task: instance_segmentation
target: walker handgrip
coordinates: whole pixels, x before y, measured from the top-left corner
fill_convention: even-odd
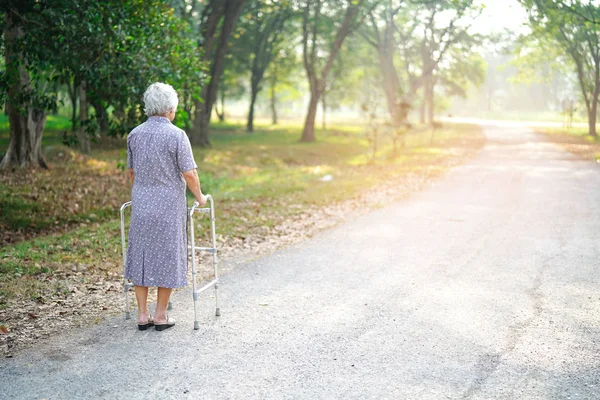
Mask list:
[[[208,207],[204,207],[200,208],[200,205],[198,201],[195,201],[189,210],[189,215],[192,216],[195,212],[211,214],[214,209],[214,202],[212,196],[209,194],[205,196],[210,206]]]
[[[202,212],[206,212],[202,210],[208,209],[209,210],[214,207],[213,199],[211,195],[209,194],[205,196],[209,205],[209,207],[198,208],[200,207],[200,203],[197,201],[196,200],[190,208],[190,210],[194,210]]]
[[[120,211],[123,212],[127,207],[131,206],[132,202],[130,201],[127,202],[122,204],[121,208],[120,206]]]

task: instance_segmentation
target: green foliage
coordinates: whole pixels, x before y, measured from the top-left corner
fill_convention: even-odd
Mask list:
[[[539,62],[556,60],[575,67],[580,75],[581,83],[584,94],[592,92],[596,78],[595,71],[600,60],[600,50],[597,44],[600,40],[600,7],[592,4],[584,4],[580,1],[571,1],[568,6],[562,2],[558,2],[546,0],[520,0],[529,10],[529,25],[531,29],[531,35],[523,40],[526,45],[529,39],[529,46],[520,47],[525,54],[520,58],[526,62],[528,57],[534,62]],[[565,62],[565,56],[571,59]],[[554,62],[553,67],[558,66]]]
[[[89,101],[105,108],[111,107],[112,134],[123,134],[142,119],[141,96],[146,87],[154,81],[164,81],[173,85],[179,92],[183,105],[197,98],[204,75],[200,51],[190,32],[188,24],[176,17],[171,9],[161,0],[118,0],[96,1],[58,0],[50,2],[24,1],[12,1],[3,7],[5,12],[13,12],[16,3],[20,4],[22,14],[15,17],[26,33],[17,45],[24,49],[24,58],[21,62],[27,65],[34,82],[33,88],[44,88],[33,95],[44,110],[56,108],[56,94],[62,84],[76,88],[84,83]],[[93,122],[88,121],[91,131]],[[0,89],[7,89],[5,84]]]
[[[510,81],[517,83],[549,83],[553,78],[555,73],[570,74],[573,70],[573,62],[569,57],[553,39],[537,32],[520,36],[515,43],[515,47],[514,52],[517,56],[511,60],[510,65],[516,68],[518,74]]]
[[[473,53],[468,46],[465,52],[465,47],[452,50],[447,62],[438,71],[438,79],[446,95],[453,96],[466,97],[470,86],[478,87],[484,82],[486,73],[486,63],[482,56],[478,53]]]
[[[555,44],[558,49],[558,60],[564,59],[560,54],[566,54],[570,60],[568,64],[572,65],[577,76],[581,94],[587,109],[591,136],[596,136],[595,127],[596,123],[598,100],[598,95],[600,88],[600,7],[596,2],[588,1],[572,0],[568,2],[547,0],[520,0],[521,3],[529,9],[529,26],[535,43],[546,43]],[[550,52],[550,57],[554,53]]]
[[[288,44],[276,54],[269,68],[266,73],[266,80],[268,81],[269,91],[273,91],[276,96],[282,101],[293,101],[299,99],[303,94],[301,90],[302,84],[297,77],[302,72],[302,66],[300,57],[295,50],[294,37],[288,36]]]
[[[433,1],[429,0],[415,1],[390,0],[377,5],[360,31],[362,37],[377,51],[371,57],[363,55],[363,64],[370,62],[370,70],[374,66],[381,71],[373,71],[374,76],[370,81],[379,81],[376,85],[382,89],[391,119],[396,120],[400,118],[395,105],[403,102],[413,105],[420,101],[424,109],[429,108],[429,115],[432,119],[436,104],[447,104],[447,99],[441,102],[435,100],[436,95],[455,96],[465,97],[470,86],[479,86],[484,81],[486,66],[478,51],[484,40],[482,36],[471,32],[470,27],[482,10],[482,6],[472,0],[460,0],[456,1],[440,0]]]

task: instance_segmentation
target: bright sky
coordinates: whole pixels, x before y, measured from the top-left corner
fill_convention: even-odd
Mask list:
[[[519,31],[521,26],[526,19],[526,10],[515,0],[477,0],[477,3],[485,5],[485,9],[479,19],[474,23],[473,28],[481,33],[485,34],[502,31],[507,28],[515,31]]]

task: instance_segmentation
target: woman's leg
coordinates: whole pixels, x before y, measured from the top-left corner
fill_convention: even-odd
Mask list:
[[[159,287],[158,290],[157,307],[156,305],[155,319],[154,317],[155,323],[159,324],[167,322],[167,316],[166,312],[170,296],[172,292],[172,288],[165,288]]]
[[[147,307],[148,287],[139,286],[135,286],[135,291],[138,307],[138,323],[145,324],[149,321],[150,315]]]

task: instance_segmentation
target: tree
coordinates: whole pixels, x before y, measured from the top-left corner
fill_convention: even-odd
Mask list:
[[[289,1],[277,2],[270,0],[264,0],[254,3],[248,7],[242,15],[238,24],[239,39],[235,40],[233,48],[238,59],[243,60],[250,72],[250,102],[247,121],[247,132],[253,132],[254,110],[258,93],[263,89],[262,81],[268,67],[280,50],[288,32],[286,24],[294,14]]]
[[[41,153],[41,141],[46,119],[46,111],[53,99],[46,96],[38,88],[37,72],[28,61],[34,53],[29,58],[26,49],[22,44],[30,34],[31,26],[22,16],[34,11],[35,3],[18,1],[3,4],[4,20],[5,69],[2,79],[3,99],[6,103],[9,122],[9,145],[6,153],[0,164],[0,168],[6,168],[13,165],[24,167],[37,167],[48,168]]]
[[[364,39],[372,46],[376,49],[382,78],[382,83],[387,102],[387,108],[394,125],[398,125],[400,121],[399,107],[397,106],[399,102],[399,98],[402,92],[401,84],[397,69],[395,65],[395,57],[397,54],[397,46],[395,36],[395,20],[398,13],[401,12],[404,5],[404,0],[393,0],[384,2],[370,12],[367,21],[368,21],[360,32]]]
[[[421,108],[421,123],[427,121],[432,124],[434,117],[434,98],[436,81],[435,72],[453,48],[458,47],[473,48],[482,42],[482,36],[469,33],[470,24],[481,14],[482,7],[475,5],[473,0],[422,0],[414,3],[407,13],[400,15],[400,20],[396,22],[396,30],[398,34],[405,70],[409,80],[409,102],[415,98],[418,90],[423,89]]]
[[[455,96],[465,98],[471,85],[477,87],[483,84],[486,74],[486,64],[482,56],[478,53],[473,52],[471,47],[466,46],[453,48],[450,52],[445,62],[440,64],[433,78],[434,84],[440,87],[445,95],[453,97]]]
[[[305,0],[303,5],[302,34],[303,61],[310,88],[310,99],[301,140],[307,142],[315,141],[315,121],[318,103],[325,89],[329,73],[344,41],[351,32],[355,31],[365,16],[378,2],[370,3],[366,0],[361,0],[342,2],[343,6],[340,7],[340,3],[326,3],[322,0]],[[341,22],[335,18],[339,15],[343,15]]]
[[[579,86],[587,110],[589,134],[594,137],[598,137],[596,126],[600,88],[600,32],[598,24],[600,24],[600,7],[591,1],[585,2],[574,0],[567,3],[545,0],[521,0],[519,1],[529,9],[529,25],[534,36],[550,39],[562,48],[574,64]]]
[[[280,100],[292,99],[294,100],[301,97],[301,92],[297,84],[299,79],[298,76],[301,72],[301,63],[294,48],[293,36],[290,35],[285,46],[277,53],[268,70],[265,78],[268,83],[269,87],[268,93],[272,124],[274,125],[278,124],[278,105]]]
[[[41,153],[41,139],[45,122],[45,112],[57,108],[56,93],[60,84],[70,84],[73,104],[79,99],[79,118],[74,114],[74,134],[86,148],[87,133],[94,129],[92,117],[88,111],[90,102],[103,111],[95,115],[107,118],[106,108],[110,105],[114,110],[111,116],[113,134],[126,133],[131,126],[140,122],[142,115],[140,105],[141,95],[150,82],[164,79],[179,89],[185,102],[186,93],[197,93],[202,78],[198,47],[189,37],[187,27],[162,0],[109,0],[101,2],[82,2],[75,0],[56,0],[52,2],[31,1],[4,1],[0,8],[5,14],[5,56],[7,61],[2,80],[2,92],[7,94],[11,137],[8,150],[1,165],[40,166],[45,167]]]
[[[478,87],[483,83],[486,75],[486,66],[482,56],[473,50],[474,46],[471,46],[467,39],[461,45],[450,48],[443,61],[441,61],[432,73],[429,81],[430,89],[427,100],[429,113],[428,118],[428,123],[433,124],[435,112],[437,108],[436,95],[437,94],[436,87],[447,97],[457,97],[466,98],[468,90],[470,86]]]
[[[382,103],[365,101],[369,94],[381,98],[385,98],[384,93],[377,89],[384,87],[381,83],[382,79],[376,52],[358,35],[354,35],[347,38],[334,63],[324,91],[321,97],[322,119],[322,129],[326,129],[326,122],[327,112],[344,106],[356,108],[358,105],[362,109],[366,106],[375,111]]]
[[[248,92],[244,74],[247,70],[238,62],[235,57],[228,55],[226,58],[227,66],[224,70],[221,79],[218,90],[218,105],[215,101],[215,112],[220,122],[224,122],[226,118],[225,107],[226,100],[239,100],[245,97]]]
[[[525,83],[528,87],[527,97],[531,97],[527,102],[537,108],[543,107],[545,109],[562,110],[566,104],[571,111],[575,103],[580,97],[574,63],[568,55],[553,39],[546,36],[528,34],[519,36],[510,50],[513,56],[510,60],[505,61],[514,75],[509,78],[510,82],[520,84]]]
[[[224,69],[224,62],[228,49],[228,42],[238,20],[239,15],[247,0],[209,0],[207,4],[203,6],[200,16],[199,24],[201,47],[203,51],[202,61],[208,63],[208,82],[202,86],[200,98],[196,99],[193,116],[193,126],[189,133],[192,143],[205,147],[210,145],[209,134],[209,127],[213,106],[216,100],[219,82]],[[193,4],[199,0],[193,0]]]

